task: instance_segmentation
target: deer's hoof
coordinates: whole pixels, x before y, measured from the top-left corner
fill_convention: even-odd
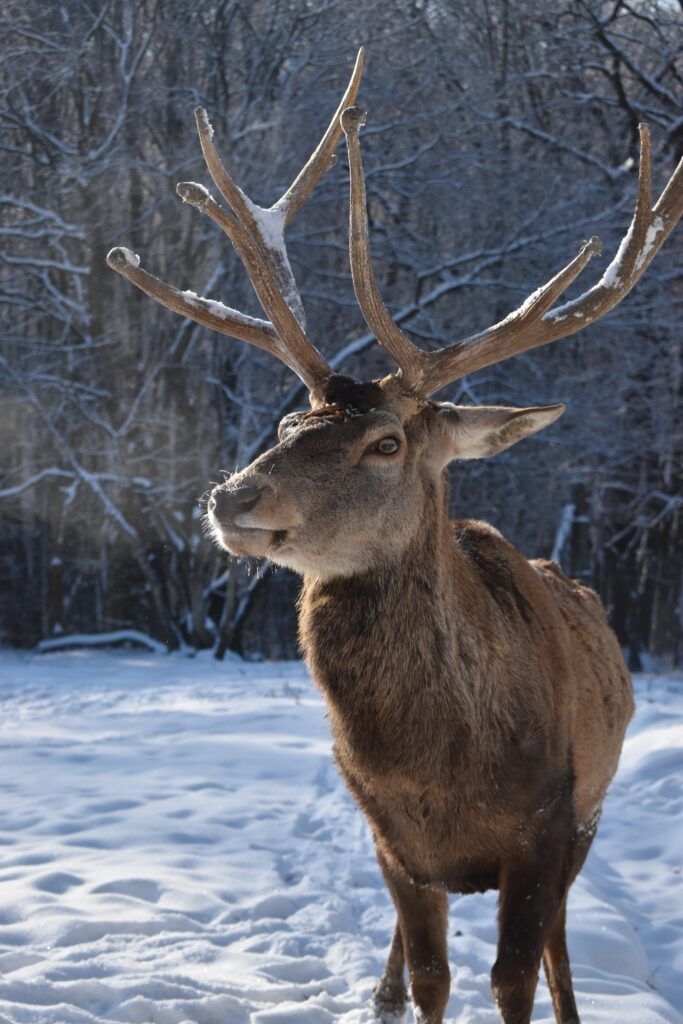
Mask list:
[[[373,992],[371,1002],[378,1024],[404,1024],[407,1018],[408,998],[405,986],[387,983],[384,979],[378,983]]]

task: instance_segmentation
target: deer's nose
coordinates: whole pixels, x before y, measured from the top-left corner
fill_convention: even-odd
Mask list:
[[[221,485],[214,489],[209,499],[208,508],[217,518],[224,522],[229,522],[234,520],[236,516],[243,514],[253,509],[266,488],[262,483],[244,483],[236,487],[228,487]]]

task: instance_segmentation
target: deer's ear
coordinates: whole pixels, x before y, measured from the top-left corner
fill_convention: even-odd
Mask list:
[[[434,403],[441,427],[442,449],[438,454],[443,456],[444,465],[455,459],[474,459],[495,455],[519,441],[551,424],[563,414],[565,406],[561,404],[545,407],[524,408],[455,406],[449,402]]]

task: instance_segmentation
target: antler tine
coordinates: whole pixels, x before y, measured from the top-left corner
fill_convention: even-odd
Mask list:
[[[187,291],[183,292],[153,276],[140,267],[140,257],[123,247],[114,247],[106,256],[108,265],[148,295],[168,308],[213,330],[251,343],[267,351],[272,351],[277,345],[277,335],[271,324],[266,321],[248,316],[217,302],[205,299]]]
[[[251,202],[227,172],[213,143],[213,130],[205,110],[199,106],[195,112],[200,143],[207,167],[218,189],[233,211],[229,212],[218,205],[204,187],[190,182],[180,183],[177,188],[180,198],[208,215],[225,231],[243,263],[270,322],[246,316],[223,305],[177,289],[142,270],[137,256],[123,248],[112,249],[108,257],[108,264],[155,300],[181,314],[217,331],[252,343],[272,353],[294,371],[309,389],[312,402],[317,402],[323,385],[332,373],[330,366],[306,335],[304,310],[287,255],[283,237],[284,227],[299,210],[331,163],[332,155],[341,135],[339,111],[356,97],[365,58],[361,49],[342,101],[320,143],[292,185],[270,209],[264,209]]]
[[[359,89],[364,65],[364,48],[360,47],[349,83],[324,135],[309,159],[290,186],[269,210],[280,213],[286,226],[302,207],[323,175],[333,166],[333,155],[341,135],[340,117],[343,110],[354,102]],[[214,131],[205,109],[197,107],[195,112],[200,142],[207,167],[218,190],[243,223],[251,228],[256,226],[254,215],[255,206],[242,191],[226,170],[213,142]]]
[[[157,302],[179,314],[217,332],[248,342],[274,355],[292,369],[312,392],[330,374],[327,365],[324,379],[317,371],[318,368],[298,359],[283,346],[273,325],[267,321],[249,316],[215,301],[205,299],[189,291],[182,291],[150,274],[140,267],[139,257],[126,248],[116,246],[107,255],[108,265]]]
[[[366,111],[356,106],[344,110],[341,116],[341,125],[346,137],[350,175],[350,206],[349,249],[352,277],[355,293],[364,318],[381,346],[389,353],[400,369],[401,380],[409,390],[420,390],[426,354],[416,347],[392,319],[381,297],[375,278],[371,260],[365,186],[359,137],[359,128],[365,124]]]
[[[321,142],[293,184],[273,207],[265,209],[252,202],[233,180],[225,168],[214,144],[213,129],[203,108],[197,108],[195,113],[200,143],[207,167],[217,187],[234,212],[234,216],[218,205],[205,189],[192,183],[182,183],[177,187],[180,197],[212,218],[227,234],[244,264],[259,298],[277,333],[309,379],[314,379],[317,387],[332,373],[329,366],[305,334],[305,312],[288,258],[283,236],[286,224],[304,203],[324,172],[329,168],[332,153],[341,135],[337,111]],[[350,96],[355,96],[359,87],[365,55],[361,49],[341,104]]]
[[[214,130],[211,124],[206,110],[199,105],[194,112],[198,135],[205,163],[213,181],[222,196],[241,221],[253,231],[256,226],[253,205],[246,195],[234,181],[225,168],[214,144]]]
[[[576,257],[504,319],[486,330],[438,351],[425,352],[417,348],[391,318],[380,296],[370,262],[366,200],[358,130],[365,120],[365,112],[356,107],[343,111],[342,122],[348,146],[351,184],[350,245],[351,268],[356,296],[368,326],[399,367],[398,377],[407,389],[422,397],[431,395],[450,382],[477,370],[575,333],[603,316],[624,298],[640,278],[683,213],[683,159],[679,164],[654,207],[651,203],[650,137],[647,125],[639,125],[641,149],[638,190],[633,220],[614,258],[597,284],[577,298],[554,309],[553,304],[585,268],[592,257],[601,253],[601,241],[596,235],[584,243]]]
[[[258,243],[282,294],[286,295],[293,314],[305,331],[305,314],[293,274],[287,258],[283,240],[284,228],[304,204],[320,179],[332,165],[334,151],[341,136],[340,113],[349,102],[353,102],[359,88],[364,62],[364,51],[361,47],[345,93],[321,141],[293,183],[274,205],[266,209],[252,202],[234,181],[226,169],[214,144],[214,131],[205,109],[196,107],[195,114],[200,143],[207,167],[218,190],[249,233]]]
[[[428,364],[423,383],[425,394],[431,394],[450,382],[484,367],[575,333],[599,319],[617,305],[633,288],[673,229],[683,213],[683,159],[678,165],[656,204],[651,208],[650,136],[648,126],[642,123],[639,127],[641,149],[637,198],[632,222],[615,255],[599,282],[577,298],[553,309],[551,305],[586,266],[592,255],[600,252],[599,239],[593,238],[567,267],[531,296],[503,321],[448,348],[428,354]]]
[[[346,90],[323,137],[304,167],[281,198],[274,204],[274,208],[283,211],[286,225],[298,213],[321,178],[333,165],[335,161],[334,152],[342,135],[341,116],[343,111],[354,104],[359,90],[364,64],[364,48],[360,47],[355,64]]]
[[[218,205],[210,194],[203,186],[190,182],[178,183],[177,192],[181,199],[207,215],[226,232],[243,264],[261,304],[269,315],[276,338],[275,354],[299,375],[310,390],[315,391],[331,374],[331,368],[306,335],[282,294],[272,266],[260,247],[259,242],[238,219]]]
[[[284,222],[282,214],[278,211],[263,209],[252,202],[234,181],[225,168],[213,142],[213,130],[205,110],[199,107],[194,110],[200,143],[208,170],[217,188],[236,216],[229,219],[252,239],[260,254],[260,261],[265,271],[272,276],[281,295],[286,295],[289,312],[284,314],[286,318],[296,322],[301,330],[305,331],[305,314],[298,290],[287,256],[283,238]],[[234,238],[224,223],[220,225],[226,230],[234,245]],[[178,189],[184,189],[193,183],[181,183]],[[189,201],[180,190],[179,192],[184,201]],[[265,305],[266,312],[272,317],[270,309]],[[203,209],[202,205],[197,203],[198,208]]]

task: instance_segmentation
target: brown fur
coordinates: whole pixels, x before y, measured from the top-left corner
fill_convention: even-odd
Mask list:
[[[211,520],[223,543],[237,552],[266,554],[305,573],[300,603],[300,636],[310,669],[327,702],[339,769],[371,825],[381,867],[398,911],[398,925],[385,975],[375,995],[378,1012],[397,1007],[404,997],[403,962],[406,957],[416,1011],[430,1024],[440,1023],[449,994],[445,894],[500,888],[500,941],[491,981],[505,1024],[528,1024],[542,954],[559,1024],[577,1023],[564,935],[565,895],[587,852],[633,707],[629,676],[598,597],[551,562],[527,560],[486,523],[447,520],[444,467],[452,458],[499,451],[557,416],[546,410],[470,410],[417,401],[381,384],[366,385],[357,393],[343,380],[327,398],[330,408],[283,420],[280,444],[215,492]],[[389,436],[401,440],[400,452],[389,457],[376,453],[376,440]]]

